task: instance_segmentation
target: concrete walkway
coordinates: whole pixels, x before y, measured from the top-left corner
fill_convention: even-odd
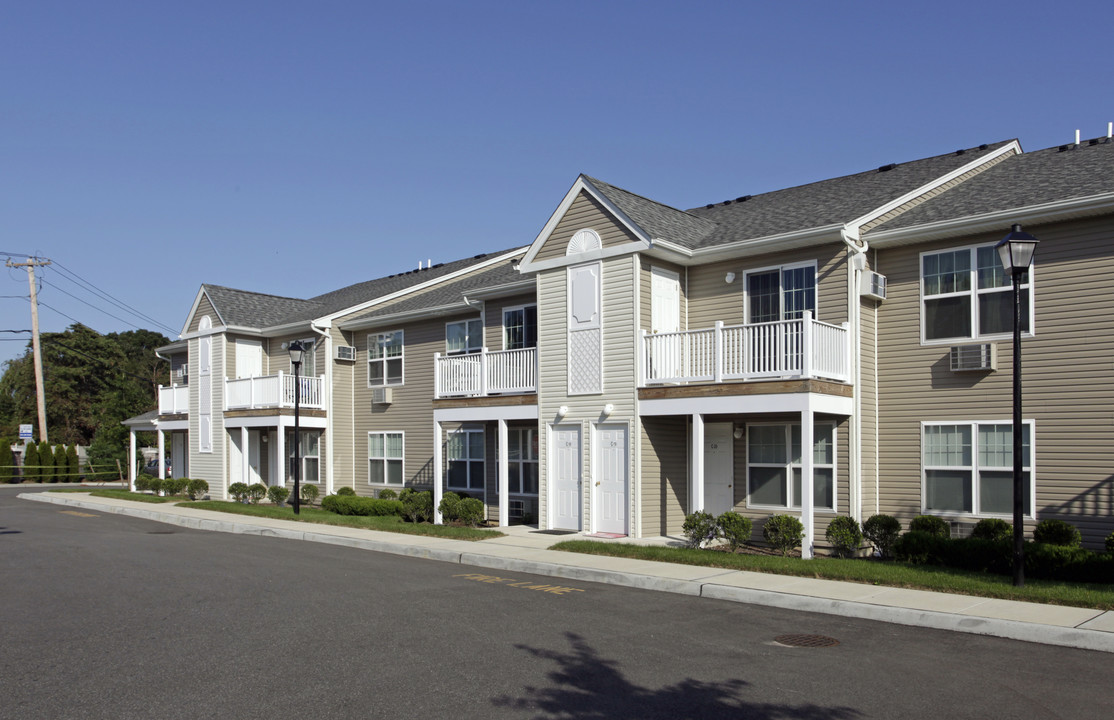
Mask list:
[[[617,585],[746,603],[992,636],[1114,653],[1114,612],[816,579],[554,551],[548,548],[558,542],[583,536],[547,534],[522,525],[503,529],[507,536],[478,542],[383,532],[236,515],[164,504],[160,505],[93,497],[79,493],[20,493],[20,498],[131,516],[195,529],[311,541],[455,563],[506,573],[516,572]],[[636,542],[666,542],[667,537]]]

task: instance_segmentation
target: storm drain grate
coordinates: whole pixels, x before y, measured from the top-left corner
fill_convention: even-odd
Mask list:
[[[812,648],[829,647],[839,645],[839,641],[833,638],[821,635],[807,634],[788,634],[775,637],[773,641],[784,646],[795,647],[808,647]]]

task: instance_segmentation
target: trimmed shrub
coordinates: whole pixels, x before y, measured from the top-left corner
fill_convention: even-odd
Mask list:
[[[1025,555],[1025,571],[1027,577],[1055,580],[1065,582],[1100,583],[1109,584],[1114,583],[1114,557],[1104,553],[1096,553],[1081,547],[1038,543],[1026,543],[1024,551]]]
[[[946,538],[950,538],[950,526],[948,522],[938,516],[928,515],[921,515],[914,518],[910,523],[909,530],[911,531],[924,532],[941,537]]]
[[[388,488],[378,491],[378,499],[398,499],[398,494],[395,490]]]
[[[337,489],[336,491],[336,495],[341,496],[356,496],[355,490],[351,487],[344,486]]]
[[[682,526],[682,533],[686,539],[686,546],[695,549],[699,549],[707,542],[715,540],[719,536],[715,517],[705,511],[698,511],[686,516]]]
[[[52,483],[57,482],[57,478],[55,477],[53,453],[51,445],[47,442],[39,442],[38,448],[40,463],[40,483]]]
[[[186,478],[166,478],[162,483],[162,488],[166,495],[171,496],[180,495],[186,488],[188,481]]]
[[[204,496],[208,492],[209,488],[207,481],[203,479],[190,479],[187,485],[186,491],[190,500],[196,500]]]
[[[11,450],[12,443],[11,438],[5,437],[0,437],[0,483],[14,483],[17,481],[15,469],[15,461],[14,454]]]
[[[319,495],[319,490],[317,486],[313,484],[305,484],[301,486],[300,492],[302,501],[311,506],[317,499]]]
[[[978,521],[971,532],[971,538],[996,541],[1011,540],[1013,535],[1013,528],[1011,524],[999,518],[985,518]]]
[[[772,515],[765,523],[763,529],[763,537],[770,546],[780,551],[782,555],[787,555],[800,545],[804,534],[804,529],[800,519],[790,515]]]
[[[372,498],[344,495],[329,495],[324,498],[321,504],[323,509],[340,515],[359,516],[389,516],[402,514],[402,503],[397,500],[384,500]]]
[[[484,511],[483,502],[478,499],[469,497],[461,500],[457,507],[458,519],[465,524],[476,528],[484,519]]]
[[[144,492],[150,490],[150,484],[151,476],[141,472],[137,477],[135,481],[135,488],[136,492]]]
[[[901,533],[901,523],[893,516],[882,514],[876,514],[867,519],[862,526],[863,535],[874,547],[882,558],[892,557],[894,545]]]
[[[64,445],[55,445],[53,448],[52,461],[53,459],[53,473],[55,482],[76,482],[78,478],[69,478],[67,471],[66,449]]]
[[[248,498],[252,504],[257,504],[263,500],[267,495],[267,487],[261,483],[256,483],[248,486]]]
[[[749,543],[752,532],[752,520],[733,511],[727,511],[720,515],[715,522],[719,537],[723,538],[732,552]]]
[[[432,519],[433,513],[432,493],[428,491],[417,492],[408,488],[400,494],[398,502],[402,504],[402,514],[409,522],[428,522]]]
[[[75,444],[71,444],[66,451],[66,471],[71,482],[78,482],[82,480],[80,469],[80,461]]]
[[[1033,530],[1033,540],[1038,543],[1069,547],[1081,547],[1082,540],[1080,531],[1072,525],[1064,521],[1056,519],[1046,519],[1039,522]]]
[[[459,508],[461,501],[461,496],[454,492],[450,491],[444,494],[438,506],[438,510],[442,515],[444,522],[451,522],[459,519]]]
[[[151,477],[148,482],[148,488],[153,494],[158,495],[162,492],[164,480],[156,477]]]
[[[279,485],[268,487],[267,494],[268,498],[274,505],[279,506],[283,505],[286,500],[290,495],[290,491],[286,487]]]
[[[892,549],[893,555],[897,560],[913,564],[942,564],[947,553],[944,547],[948,539],[940,535],[922,530],[912,529],[900,536],[894,544]]]
[[[825,534],[827,540],[832,546],[837,557],[851,557],[862,546],[863,535],[858,521],[848,516],[837,516],[831,520]]]
[[[242,482],[236,482],[229,485],[228,492],[235,502],[244,503],[248,501],[249,494],[249,489],[247,484]]]
[[[1110,532],[1112,533],[1106,537],[1105,542],[1105,547],[1108,553],[1114,554],[1114,532]]]
[[[23,456],[23,478],[25,482],[38,483],[41,476],[40,469],[40,460],[38,446],[35,442],[30,442],[25,444]]]

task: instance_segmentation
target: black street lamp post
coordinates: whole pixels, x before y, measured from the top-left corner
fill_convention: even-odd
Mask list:
[[[1013,449],[1013,585],[1019,587],[1024,586],[1024,489],[1022,476],[1023,460],[1023,440],[1021,382],[1021,297],[1020,288],[1022,277],[1030,266],[1038,240],[1033,236],[1022,231],[1020,224],[1014,224],[1010,233],[996,245],[1004,270],[1011,277],[1013,289],[1013,405],[1012,433]]]
[[[294,369],[294,486],[292,507],[295,515],[300,514],[300,367],[302,363],[305,349],[300,341],[294,341],[289,344],[289,356]]]

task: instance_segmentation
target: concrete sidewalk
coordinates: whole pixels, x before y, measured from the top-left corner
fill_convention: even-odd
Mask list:
[[[228,514],[168,505],[157,505],[66,493],[23,493],[19,498],[132,516],[195,529],[311,541],[474,566],[502,572],[526,573],[784,608],[1108,652],[1114,652],[1114,612],[806,578],[562,552],[549,549],[554,543],[583,536],[545,534],[522,525],[501,529],[507,536],[478,542],[381,532]]]

